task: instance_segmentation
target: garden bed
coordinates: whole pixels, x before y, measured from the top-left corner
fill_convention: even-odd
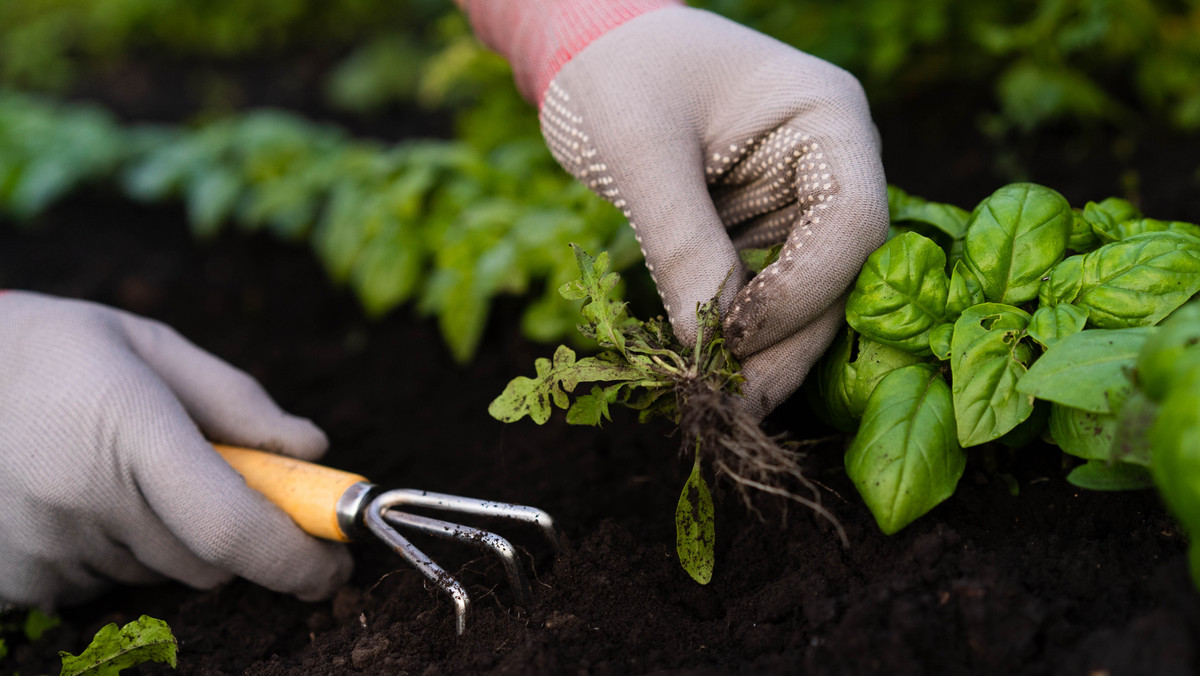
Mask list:
[[[499,569],[472,553],[439,543],[417,542],[465,581],[477,603],[467,635],[455,638],[452,611],[442,596],[382,545],[368,541],[351,546],[358,565],[352,582],[330,602],[306,604],[241,581],[210,592],[174,585],[117,589],[87,605],[62,611],[64,624],[37,643],[10,645],[13,655],[0,666],[25,674],[58,672],[57,649],[79,651],[101,625],[147,614],[169,621],[179,641],[180,674],[768,673],[1011,674],[1191,674],[1200,669],[1200,598],[1188,577],[1184,536],[1152,491],[1092,494],[1069,485],[1062,454],[1054,447],[972,449],[961,485],[953,497],[895,536],[883,536],[843,471],[844,439],[816,422],[797,396],[767,421],[773,429],[820,441],[810,451],[805,471],[826,486],[825,502],[845,526],[851,545],[844,549],[829,524],[805,511],[763,502],[763,521],[746,511],[735,494],[717,489],[716,570],[708,587],[694,584],[675,559],[673,510],[690,462],[676,458],[677,441],[666,424],[642,425],[620,412],[601,430],[568,427],[558,416],[545,426],[500,424],[486,414],[489,401],[550,348],[520,339],[517,299],[496,306],[477,358],[466,367],[454,363],[435,324],[405,307],[380,321],[366,320],[351,292],[333,288],[308,248],[264,236],[227,232],[201,245],[190,236],[182,208],[146,207],[87,193],[51,210],[34,229],[0,226],[0,285],[95,300],[166,321],[198,344],[257,377],[286,409],[315,420],[332,438],[328,464],[364,474],[384,486],[413,487],[535,505],[555,515],[569,542],[557,557],[532,532],[504,531],[526,547],[536,572],[529,612],[515,615]],[[1019,142],[1033,179],[1060,190],[1075,204],[1116,194],[1138,193],[1147,214],[1200,223],[1194,141],[1140,132],[1109,147],[1051,133]],[[1002,184],[985,140],[919,111],[937,110],[940,99],[899,104],[910,113],[880,119],[889,180],[915,194],[970,206]]]
[[[180,642],[179,669],[183,674],[498,673],[868,673],[1189,674],[1197,669],[1200,601],[1187,575],[1183,535],[1150,491],[1101,495],[1067,485],[1060,452],[1045,446],[972,455],[959,492],[897,536],[882,536],[841,469],[842,438],[833,437],[811,449],[807,471],[830,488],[825,500],[846,527],[852,546],[843,549],[828,525],[801,510],[782,515],[767,503],[764,523],[745,511],[734,494],[718,494],[717,568],[710,586],[692,582],[673,557],[673,506],[689,463],[677,460],[667,425],[639,426],[623,414],[599,432],[562,424],[505,426],[486,415],[488,400],[547,349],[521,340],[511,312],[498,308],[479,356],[470,366],[455,366],[433,325],[403,310],[378,323],[364,319],[351,296],[330,287],[309,252],[264,236],[226,235],[200,246],[188,236],[181,213],[84,196],[53,211],[38,230],[0,229],[0,285],[89,298],[164,320],[204,347],[256,376],[287,409],[315,419],[332,437],[329,464],[360,472],[385,485],[417,487],[542,506],[558,518],[570,543],[556,558],[532,533],[510,533],[528,548],[536,568],[532,606],[523,617],[510,613],[501,571],[471,553],[433,543],[427,549],[463,577],[478,602],[466,637],[455,638],[451,608],[381,544],[354,544],[358,566],[352,582],[332,602],[305,604],[240,581],[212,592],[177,586],[116,590],[89,605],[63,611],[65,625],[37,644],[16,646],[10,667],[23,673],[57,672],[57,648],[78,650],[101,624],[147,614],[168,620]],[[803,438],[827,434],[795,400],[769,420]]]

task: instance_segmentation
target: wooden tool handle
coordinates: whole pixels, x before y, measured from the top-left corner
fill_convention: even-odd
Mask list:
[[[339,525],[337,507],[339,500],[353,484],[368,481],[363,476],[284,456],[257,450],[214,444],[215,448],[231,466],[245,478],[247,485],[263,494],[273,503],[282,509],[307,533],[323,539],[346,542],[351,539]]]

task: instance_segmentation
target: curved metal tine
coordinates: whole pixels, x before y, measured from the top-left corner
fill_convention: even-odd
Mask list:
[[[529,607],[531,591],[522,571],[515,549],[508,540],[496,534],[483,530],[436,519],[406,513],[384,507],[382,514],[384,519],[394,526],[411,528],[438,538],[466,543],[493,553],[500,559],[513,591],[515,605]]]
[[[561,550],[561,544],[556,526],[552,517],[546,512],[535,507],[488,501],[479,499],[412,489],[396,489],[387,492],[389,502],[392,507],[403,506],[417,507],[485,517],[505,519],[535,525],[539,527],[557,552]]]
[[[384,521],[382,513],[389,507],[376,499],[370,503],[364,514],[364,521],[369,529],[426,577],[450,596],[455,606],[456,624],[456,633],[461,636],[464,632],[470,608],[470,599],[463,586],[435,562],[413,545],[398,532]]]

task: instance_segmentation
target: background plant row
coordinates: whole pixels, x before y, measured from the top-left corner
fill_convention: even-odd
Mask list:
[[[195,127],[121,126],[101,109],[80,105],[55,105],[9,92],[0,97],[0,210],[25,223],[83,184],[98,184],[140,201],[183,200],[194,232],[207,239],[229,224],[310,243],[335,282],[350,284],[370,314],[380,314],[408,301],[438,318],[443,335],[455,357],[466,361],[478,346],[493,296],[503,293],[535,295],[524,312],[523,329],[532,338],[549,341],[573,333],[575,308],[561,304],[555,289],[575,277],[575,260],[566,242],[576,241],[597,250],[607,250],[622,268],[639,259],[636,243],[617,212],[556,168],[540,140],[517,140],[484,152],[464,141],[421,140],[391,145],[350,138],[343,131],[279,111],[260,111]]]
[[[0,99],[0,212],[26,222],[81,183],[100,182],[139,200],[183,199],[195,232],[206,238],[228,223],[310,241],[335,281],[352,285],[368,311],[377,314],[412,299],[423,312],[438,316],[447,343],[458,359],[467,360],[480,339],[491,300],[500,293],[534,294],[522,323],[528,336],[548,342],[573,336],[573,307],[561,308],[553,290],[574,275],[568,241],[610,253],[614,270],[627,270],[637,259],[632,239],[613,210],[565,177],[542,146],[533,109],[517,96],[508,67],[474,40],[462,15],[446,0],[421,0],[384,6],[358,0],[333,6],[306,0],[187,3],[144,0],[14,0],[0,5],[0,82],[10,86]],[[885,108],[915,91],[977,80],[995,82],[998,108],[986,118],[989,130],[1029,129],[1064,118],[1127,123],[1142,113],[1191,129],[1200,113],[1200,0],[1178,3],[1131,0],[1062,0],[1046,3],[965,3],[865,0],[839,3],[704,0],[695,5],[716,11],[846,67],[863,79],[877,108]],[[294,112],[240,111],[247,91],[264,85],[241,74],[248,63],[310,62],[325,104],[353,126],[363,120],[372,128],[402,107],[438,112],[453,123],[454,141],[405,141],[395,146],[363,140]],[[121,88],[148,69],[185,81],[193,99],[188,123],[155,129],[120,123],[101,109],[22,97],[21,89],[77,96],[105,86]]]
[[[710,9],[847,68],[863,80],[873,101],[882,102],[933,86],[991,81],[998,105],[989,125],[1030,129],[1063,117],[1127,122],[1137,107],[1186,129],[1200,129],[1200,4],[1195,0],[1068,0],[957,3],[946,0],[849,0],[842,2],[751,0],[697,0],[693,6]],[[10,0],[0,6],[0,82],[27,89],[65,91],[84,79],[105,75],[151,53],[175,60],[271,59],[306,51],[332,64],[323,86],[330,102],[341,109],[361,112],[399,101],[443,104],[436,75],[471,59],[465,24],[449,0],[423,0],[386,4],[355,0],[333,4],[301,0],[211,0],[200,4],[178,0]],[[208,74],[203,85],[219,97],[220,85]]]

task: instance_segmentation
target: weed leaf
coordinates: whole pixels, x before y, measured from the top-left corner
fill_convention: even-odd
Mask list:
[[[676,510],[677,553],[682,567],[699,584],[707,584],[711,579],[715,561],[714,549],[715,543],[715,528],[714,509],[710,491],[701,474],[700,456],[697,450],[695,462],[681,493]]]
[[[609,257],[607,251],[594,258],[576,244],[571,244],[582,275],[580,279],[563,285],[559,293],[567,300],[588,299],[580,311],[591,326],[580,328],[581,332],[596,339],[602,347],[613,347],[621,353],[625,353],[625,337],[617,327],[624,316],[625,303],[610,300],[609,295],[620,279],[617,273],[608,271]]]
[[[106,625],[97,633],[89,646],[77,657],[66,651],[60,652],[63,664],[60,676],[113,676],[122,670],[148,661],[163,662],[174,668],[176,664],[176,641],[166,622],[143,615],[138,619],[118,629],[115,623]]]
[[[538,358],[535,362],[536,378],[518,377],[513,379],[504,390],[489,406],[488,411],[495,418],[504,422],[513,422],[527,415],[537,424],[544,424],[549,418],[554,406],[566,410],[570,405],[569,395],[582,382],[639,380],[645,372],[604,355],[576,360],[575,351],[565,346],[559,346],[552,359]],[[592,397],[585,405],[603,415],[608,411]],[[594,419],[593,413],[581,411],[582,419]]]

